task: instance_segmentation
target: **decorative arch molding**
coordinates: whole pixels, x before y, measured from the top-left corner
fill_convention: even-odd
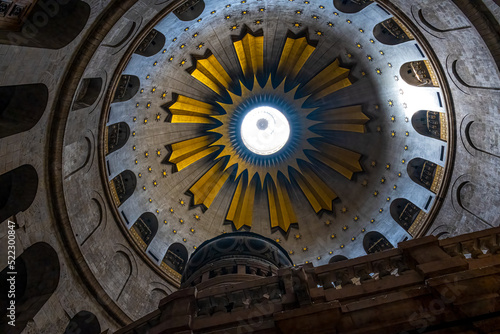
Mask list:
[[[490,186],[487,182],[476,183],[472,181],[465,181],[458,184],[456,197],[458,204],[461,208],[488,226],[493,227],[500,223],[500,199],[498,196],[498,188]]]
[[[155,236],[158,230],[158,219],[153,213],[147,212],[142,214],[132,226],[129,230],[132,236],[135,241],[143,251],[145,251]]]
[[[408,163],[407,170],[409,176],[414,182],[436,194],[441,186],[442,184],[444,169],[443,167],[437,164],[430,161],[419,158],[414,158]]]
[[[65,330],[64,334],[84,333],[87,334],[101,334],[101,327],[97,318],[94,314],[88,311],[80,311],[72,317],[68,325]]]
[[[38,188],[38,174],[35,168],[30,165],[23,165],[0,176],[0,222],[5,222],[8,218],[28,209],[34,201]]]
[[[356,13],[360,11],[366,7],[374,2],[373,0],[333,0],[335,8],[344,13]]]
[[[418,87],[439,87],[439,83],[434,70],[429,60],[419,60],[405,63],[401,66],[400,71],[400,76],[407,84]]]
[[[448,129],[446,115],[445,113],[427,110],[420,110],[413,114],[411,121],[413,128],[421,135],[441,140],[446,142],[448,139]]]
[[[393,219],[405,230],[413,237],[417,236],[423,227],[423,223],[426,219],[427,216],[425,212],[409,200],[403,198],[399,198],[392,201],[390,208],[390,213]]]
[[[15,22],[6,27],[2,27],[2,31],[0,31],[0,44],[13,45],[49,49],[60,49],[68,45],[79,35],[86,25],[90,15],[91,10],[90,6],[86,2],[79,0],[73,0],[71,1],[38,1],[30,10],[22,11]]]
[[[0,138],[4,138],[16,134],[27,131],[34,127],[38,122],[46,109],[49,95],[48,89],[45,84],[39,83],[37,84],[31,84],[12,86],[4,86],[0,87]]]
[[[363,248],[367,254],[371,254],[394,248],[394,246],[389,242],[385,236],[378,232],[374,231],[366,233],[363,239]]]
[[[60,265],[57,253],[48,243],[40,242],[32,245],[25,250],[16,260],[16,309],[15,313],[16,323],[15,327],[8,325],[9,318],[4,316],[0,321],[0,332],[4,333],[19,334],[24,330],[29,321],[32,321],[34,317],[41,309],[49,299],[57,288],[60,277]],[[10,302],[8,295],[9,286],[4,283],[1,289],[0,303],[3,310],[6,310]],[[10,271],[7,266],[0,274],[0,278],[2,282],[6,282]]]
[[[106,131],[105,138],[106,141],[104,145],[105,150],[105,154],[109,154],[116,151],[120,149],[125,145],[128,140],[130,136],[130,128],[128,124],[124,122],[119,122],[106,127]]]
[[[85,78],[81,80],[78,90],[75,95],[75,99],[73,103],[72,110],[76,110],[85,109],[95,105],[101,96],[104,90],[105,82],[107,75],[108,74],[104,73],[104,79],[100,77]]]
[[[391,45],[395,45],[410,41],[414,39],[410,31],[396,18],[392,17],[379,23],[374,27],[373,32],[374,37],[382,44]]]

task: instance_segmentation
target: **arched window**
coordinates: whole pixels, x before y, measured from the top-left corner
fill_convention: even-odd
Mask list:
[[[125,145],[129,138],[130,134],[130,129],[127,123],[121,122],[119,123],[113,124],[107,127],[106,132],[107,130],[107,145],[105,145],[106,154],[111,153],[121,148]]]
[[[415,236],[417,228],[419,227],[419,223],[426,214],[422,210],[413,203],[406,199],[400,198],[395,200],[391,203],[390,210],[391,215],[394,220],[411,235]]]
[[[0,175],[0,222],[6,221],[10,217],[15,215],[20,212],[27,210],[31,205],[36,195],[38,187],[38,176],[34,167],[30,165],[24,165],[4,174]]]
[[[40,1],[29,0],[25,1],[0,1],[0,44],[14,45],[50,49],[59,49],[64,47],[70,43],[78,36],[85,26],[88,20],[90,13],[90,6],[82,0],[62,1]]]
[[[334,0],[334,6],[340,11],[346,13],[355,13],[360,11],[369,5],[373,3],[373,0]]]
[[[12,271],[7,267],[0,273],[1,285],[0,303],[3,310],[7,310],[7,317],[3,316],[0,320],[0,333],[4,333],[17,334],[22,332],[26,326],[40,310],[44,305],[58,286],[60,271],[60,266],[57,254],[51,246],[45,243],[41,242],[32,245],[28,248],[16,259],[15,294],[16,308],[12,313],[15,314],[15,327],[8,325],[10,311],[8,309],[10,302],[8,295],[10,284],[6,284],[7,280],[11,275],[7,274]]]
[[[112,194],[114,200],[116,205],[119,206],[123,203],[132,195],[136,188],[137,180],[135,174],[129,170],[126,170],[118,175],[110,181],[110,187]]]
[[[380,42],[384,44],[391,45],[397,45],[409,41],[414,38],[409,31],[398,19],[394,18],[389,19],[384,21],[377,24],[374,28],[373,33],[375,38]]]
[[[144,39],[136,50],[135,53],[145,57],[149,57],[154,55],[158,53],[164,47],[166,39],[164,35],[156,29],[152,29],[151,31]]]
[[[188,0],[181,5],[175,9],[173,13],[182,21],[190,21],[196,19],[202,13],[205,8],[205,4],[203,0]]]
[[[408,164],[407,171],[410,177],[414,182],[431,191],[436,194],[442,182],[443,174],[444,170],[443,167],[429,161],[420,158],[416,158],[411,160]]]
[[[419,87],[438,87],[439,85],[434,71],[429,61],[427,59],[422,61],[418,61],[408,62],[402,65],[400,71],[400,76],[407,84]]]
[[[162,268],[164,264],[165,265],[182,275],[186,263],[188,259],[188,252],[185,246],[179,243],[173,243],[168,249],[163,259],[162,264]]]
[[[64,334],[75,334],[79,333],[92,334],[101,334],[101,327],[97,318],[93,313],[86,311],[79,311],[70,321],[70,322],[66,328]]]
[[[144,251],[150,243],[154,237],[158,229],[158,221],[155,215],[148,212],[141,215],[131,228],[130,231],[135,241],[140,245]]]
[[[134,75],[122,75],[118,84],[112,103],[128,101],[136,95],[139,90],[140,86],[140,81],[138,77]]]
[[[47,86],[43,84],[27,84],[29,85],[7,86],[0,87],[0,138],[4,138],[9,136],[29,130],[36,125],[42,116],[46,108],[49,95]]]
[[[329,261],[329,263],[333,263],[343,261],[348,259],[348,258],[342,255],[336,255],[332,257]]]
[[[433,111],[420,110],[415,113],[412,117],[412,125],[419,134],[433,138],[442,140],[447,142],[447,127],[446,116],[444,113]]]
[[[81,81],[72,109],[75,110],[86,108],[92,106],[96,101],[100,94],[102,88],[103,82],[101,78],[86,78]]]
[[[365,236],[363,240],[363,245],[364,249],[367,254],[371,254],[375,253],[394,248],[392,244],[379,232],[374,231],[372,232],[368,232]]]

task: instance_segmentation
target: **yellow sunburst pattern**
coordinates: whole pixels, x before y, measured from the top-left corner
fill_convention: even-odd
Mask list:
[[[264,72],[264,37],[261,31],[255,33],[247,29],[243,37],[233,39],[233,44],[246,85],[233,79],[209,50],[203,58],[196,58],[193,68],[187,71],[195,78],[224,99],[211,103],[176,94],[168,107],[170,123],[190,123],[212,125],[209,129],[201,131],[198,137],[171,144],[171,153],[167,160],[179,171],[207,156],[213,156],[213,164],[190,188],[195,205],[203,205],[208,209],[227,181],[236,182],[235,188],[226,217],[238,229],[252,226],[254,199],[257,191],[265,191],[267,195],[271,227],[288,231],[291,224],[298,223],[290,195],[297,187],[301,190],[316,213],[322,210],[333,210],[332,203],[338,195],[315,173],[310,159],[315,159],[349,179],[357,172],[363,171],[360,162],[361,154],[328,143],[318,134],[322,131],[343,131],[365,133],[365,123],[370,119],[362,112],[361,105],[332,109],[307,108],[304,101],[322,98],[352,84],[348,77],[349,69],[341,67],[337,58],[307,82],[297,83],[300,71],[316,49],[315,44],[305,37],[287,36],[274,77]],[[234,120],[241,116],[252,103],[267,100],[283,104],[287,110],[291,126],[295,128],[286,148],[271,158],[266,158],[249,153],[239,142]]]

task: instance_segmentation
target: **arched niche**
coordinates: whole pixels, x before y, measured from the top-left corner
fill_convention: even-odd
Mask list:
[[[127,101],[131,99],[136,95],[139,90],[140,86],[140,81],[138,77],[134,75],[121,75],[112,103],[119,102],[123,102]]]
[[[391,18],[379,23],[374,27],[373,34],[376,39],[380,42],[387,45],[395,45],[403,43],[412,40],[413,38],[412,34],[409,31],[397,18]]]
[[[335,8],[344,13],[356,13],[360,11],[369,5],[373,3],[373,0],[334,0],[334,4]]]
[[[203,0],[188,0],[174,10],[173,12],[176,17],[182,21],[191,21],[195,19],[200,15],[201,15],[205,8],[205,4]]]
[[[419,134],[444,141],[447,141],[448,133],[447,127],[446,114],[440,112],[425,110],[418,110],[412,117],[412,126]]]
[[[119,122],[111,125],[106,128],[107,136],[106,135],[107,141],[105,148],[106,154],[111,153],[121,148],[125,145],[129,138],[130,134],[130,128],[127,123],[123,122]]]
[[[89,107],[93,105],[96,101],[99,96],[102,89],[103,84],[103,80],[100,78],[84,78],[81,82],[77,92],[73,106],[72,110],[77,110]]]
[[[457,190],[457,199],[461,208],[491,227],[498,226],[500,223],[500,196],[498,196],[499,190],[498,185],[491,182],[487,182],[486,180],[481,180],[477,182],[468,181],[461,184]]]
[[[0,15],[0,44],[23,46],[50,49],[59,49],[64,47],[73,41],[80,33],[87,23],[91,10],[89,5],[85,2],[80,0],[64,1],[37,1],[30,0],[22,2],[16,1],[2,2],[7,4],[6,15]]]
[[[390,212],[392,217],[401,227],[407,231],[410,235],[415,236],[418,229],[419,229],[421,220],[425,217],[425,213],[420,208],[410,201],[406,199],[400,198],[394,200],[391,204],[390,208]]]
[[[410,177],[414,182],[431,191],[436,194],[442,183],[443,175],[444,171],[443,167],[436,164],[427,160],[420,158],[416,158],[411,160],[408,164],[407,171]]]
[[[135,52],[135,53],[145,57],[150,57],[158,53],[164,47],[166,39],[164,35],[156,29],[152,29],[139,45]]]
[[[473,148],[479,151],[490,155],[495,157],[500,158],[500,146],[498,142],[498,135],[500,132],[500,126],[496,125],[495,122],[487,122],[479,120],[470,122],[465,128],[465,133],[466,139]]]
[[[15,327],[8,325],[9,317],[3,316],[0,321],[0,333],[18,334],[24,330],[28,322],[33,320],[33,318],[40,310],[48,300],[56,289],[58,285],[60,274],[60,265],[56,251],[48,244],[41,242],[32,245],[23,252],[16,260],[15,300],[16,302],[15,313],[16,325]],[[7,316],[11,313],[8,309],[10,303],[10,298],[8,298],[8,292],[10,288],[10,284],[6,284],[8,278],[11,277],[9,267],[7,267],[0,273],[1,287],[0,303],[3,310],[7,310]]]
[[[182,275],[186,263],[188,259],[188,252],[185,246],[179,243],[173,243],[168,249],[163,259],[162,263],[172,269],[178,273]]]
[[[400,69],[400,75],[403,80],[408,84],[413,86],[422,87],[437,87],[439,86],[437,78],[433,69],[429,61],[427,60],[418,61],[408,62],[403,64]]]
[[[364,237],[363,241],[363,245],[364,249],[367,254],[371,254],[375,253],[394,248],[392,244],[380,233],[375,231],[367,233]]]
[[[158,221],[156,217],[153,213],[147,212],[148,213],[143,213],[133,225],[130,230],[130,232],[136,242],[140,245],[143,250],[145,250],[152,240],[156,234],[158,229]]]
[[[8,218],[28,209],[31,205],[36,195],[38,187],[38,175],[34,167],[30,165],[23,165],[0,176],[0,222],[5,222]]]
[[[129,170],[125,170],[110,181],[110,187],[112,194],[114,200],[116,205],[119,206],[125,202],[133,193],[136,187],[137,181],[135,174]]]
[[[65,330],[64,334],[73,334],[77,333],[94,334],[101,334],[101,327],[97,318],[93,313],[86,311],[80,311],[71,319],[68,325]]]
[[[346,260],[349,259],[345,256],[341,255],[336,255],[332,257],[329,261],[329,263],[334,263]]]
[[[48,98],[49,94],[47,86],[43,84],[27,84],[29,85],[6,86],[0,87],[0,138],[4,138],[9,136],[29,130],[35,126],[42,116],[47,106]]]

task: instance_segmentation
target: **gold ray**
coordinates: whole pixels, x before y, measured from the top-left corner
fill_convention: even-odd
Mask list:
[[[301,167],[301,173],[294,171],[292,173],[300,188],[317,214],[322,209],[330,211],[333,211],[333,201],[337,196],[334,191],[330,189],[312,169],[308,165],[304,164]]]
[[[196,182],[189,190],[193,195],[194,205],[198,205],[202,204],[208,209],[226,182],[232,172],[223,169],[227,159],[221,159]]]
[[[208,50],[204,58],[195,58],[195,62],[194,67],[188,71],[192,76],[221,96],[225,93],[226,90],[229,91],[232,80],[231,78],[213,54]]]
[[[268,179],[267,184],[268,201],[270,218],[272,228],[278,227],[287,232],[291,224],[298,223],[286,187],[287,181],[280,177],[279,176],[276,180],[277,185],[272,179]]]
[[[209,145],[215,141],[217,137],[213,135],[206,135],[191,139],[172,144],[171,143],[171,148],[172,152],[169,158],[169,162],[174,163],[178,171],[183,169],[199,160],[208,155],[215,152],[220,149],[217,147],[209,147]]]
[[[309,117],[318,121],[323,121],[323,123],[315,125],[310,129],[314,131],[321,130],[343,131],[365,133],[366,130],[365,125],[370,119],[362,112],[362,105],[356,105],[352,106],[334,109],[329,109],[314,113]]]
[[[308,151],[307,154],[323,163],[341,174],[350,180],[355,172],[360,172],[363,170],[359,162],[361,154],[333,145],[320,141],[315,141],[314,145],[319,151]]]
[[[340,67],[338,58],[319,73],[312,78],[309,82],[300,89],[301,95],[312,95],[312,99],[320,99],[341,89],[349,86],[352,84],[348,77],[350,70],[342,67]]]
[[[234,47],[241,67],[245,78],[250,78],[262,75],[264,64],[264,60],[263,56],[264,52],[264,36],[255,36],[249,32],[240,40],[233,42]]]
[[[238,180],[238,184],[232,199],[230,207],[226,216],[226,220],[231,221],[237,230],[241,228],[245,225],[251,227],[253,215],[253,207],[257,183],[255,178],[249,181],[247,173],[243,173]]]
[[[173,123],[187,123],[210,124],[217,124],[217,122],[209,116],[217,115],[219,114],[216,109],[213,105],[190,98],[182,95],[175,96],[175,101],[168,108],[169,112],[172,116],[170,122]]]
[[[279,77],[286,77],[288,82],[288,80],[293,81],[300,70],[315,49],[315,47],[309,44],[306,37],[301,37],[296,39],[288,37],[283,48],[278,66],[277,73]]]

